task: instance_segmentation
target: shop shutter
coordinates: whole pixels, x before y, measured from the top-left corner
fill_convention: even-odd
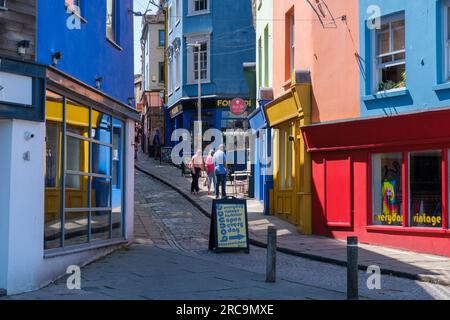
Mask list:
[[[326,158],[325,180],[326,184],[325,188],[326,192],[325,201],[325,206],[327,225],[332,226],[350,227],[352,224],[351,185],[351,161],[349,156],[334,156]]]

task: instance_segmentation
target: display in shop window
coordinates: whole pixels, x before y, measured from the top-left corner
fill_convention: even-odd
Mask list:
[[[414,152],[410,153],[410,180],[410,225],[414,227],[432,227],[436,228],[442,226],[442,158],[441,151],[422,151],[420,152]]]
[[[402,216],[402,191],[401,187],[402,183],[401,165],[402,161],[402,154],[398,153],[391,154],[378,154],[373,156],[373,223],[376,225],[386,225],[401,226],[403,221]]]

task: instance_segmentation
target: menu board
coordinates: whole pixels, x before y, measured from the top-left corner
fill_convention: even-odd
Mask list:
[[[211,221],[210,234],[209,249],[218,252],[244,251],[249,254],[248,223],[246,200],[241,199],[237,199],[233,197],[227,197],[227,198],[215,200],[213,201]]]

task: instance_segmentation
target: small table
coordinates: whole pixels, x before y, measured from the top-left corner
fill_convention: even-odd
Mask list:
[[[248,194],[248,185],[250,173],[250,171],[237,171],[232,174],[231,175],[233,179],[233,185],[234,195],[237,196],[237,188],[238,186],[242,188],[241,191],[243,188],[243,194],[246,195]],[[237,180],[237,177],[245,177],[245,179],[243,180]]]

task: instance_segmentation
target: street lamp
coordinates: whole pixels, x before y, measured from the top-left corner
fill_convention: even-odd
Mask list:
[[[195,43],[188,43],[187,46],[190,47],[197,48],[198,50],[197,60],[198,59],[197,65],[198,65],[197,69],[198,83],[198,92],[197,113],[197,135],[196,139],[197,145],[194,141],[194,153],[195,152],[199,149],[203,149],[202,140],[202,134],[203,136],[202,129],[201,108],[202,108],[201,101],[201,65],[200,67],[201,61],[200,51],[201,47],[201,43],[197,42]],[[196,149],[195,147],[196,145],[198,147]],[[195,134],[195,129],[194,132]]]

